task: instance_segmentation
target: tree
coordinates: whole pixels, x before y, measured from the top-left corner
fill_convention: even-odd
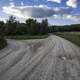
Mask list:
[[[9,20],[7,20],[6,26],[8,27],[5,27],[6,33],[8,35],[15,35],[16,34],[16,30],[17,24],[19,22],[17,22],[15,17],[11,16],[10,15]]]
[[[48,33],[48,20],[46,18],[45,20],[43,19],[41,24],[42,28],[41,26],[42,34],[44,34]]]
[[[26,24],[27,30],[29,35],[37,35],[38,34],[38,30],[37,21],[32,19],[28,19],[27,21],[26,19]]]
[[[4,35],[4,28],[5,30],[4,26],[4,22],[2,21],[0,21],[0,35]]]

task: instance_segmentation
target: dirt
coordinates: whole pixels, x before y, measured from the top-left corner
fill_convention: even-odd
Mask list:
[[[80,80],[80,48],[68,41],[64,39],[54,35],[52,35],[45,39],[27,40],[14,40],[8,39],[8,46],[4,49],[0,51],[0,80]]]

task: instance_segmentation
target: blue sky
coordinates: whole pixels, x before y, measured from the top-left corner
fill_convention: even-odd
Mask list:
[[[19,21],[20,19],[20,22],[24,22],[26,19],[31,18],[38,19],[36,20],[40,21],[45,18],[47,18],[49,22],[49,24],[57,25],[61,25],[74,24],[79,24],[80,22],[80,0],[0,0],[0,20],[4,20],[4,21],[11,15],[15,16]]]

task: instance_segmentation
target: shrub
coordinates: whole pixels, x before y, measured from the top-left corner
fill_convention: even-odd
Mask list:
[[[1,36],[0,37],[0,49],[3,49],[7,44],[6,40]]]

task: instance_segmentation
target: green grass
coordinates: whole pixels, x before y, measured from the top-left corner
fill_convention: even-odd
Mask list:
[[[11,39],[15,39],[20,40],[33,39],[43,39],[48,37],[50,35],[41,35],[37,36],[39,35],[35,36],[21,35],[23,36],[7,36],[4,38]]]
[[[55,34],[66,39],[72,42],[73,43],[74,43],[79,46],[80,46],[80,32],[58,32]]]

